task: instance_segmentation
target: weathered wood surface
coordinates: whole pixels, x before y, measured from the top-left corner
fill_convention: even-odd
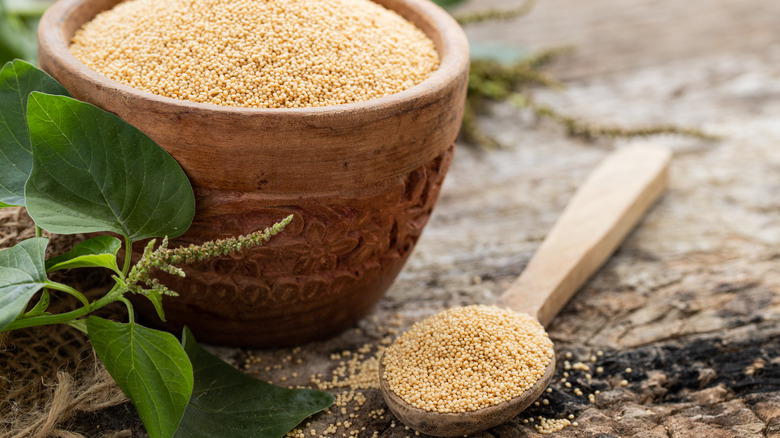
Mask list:
[[[724,137],[715,143],[668,137],[651,140],[675,149],[668,191],[612,259],[557,317],[550,328],[560,363],[547,405],[536,406],[512,421],[481,436],[538,437],[528,417],[564,418],[571,414],[579,424],[557,433],[563,437],[780,437],[780,165],[780,2],[711,0],[622,2],[615,0],[545,0],[530,16],[506,24],[481,26],[469,32],[476,37],[508,41],[537,48],[574,43],[581,50],[552,69],[570,81],[565,92],[539,91],[536,97],[562,111],[596,122],[632,125],[664,122],[701,127]],[[255,376],[280,384],[309,385],[311,376],[320,372],[326,381],[365,344],[380,345],[415,321],[450,306],[492,302],[517,277],[582,179],[615,145],[607,142],[587,143],[566,137],[557,126],[538,123],[510,105],[497,105],[483,123],[508,148],[487,152],[460,146],[435,214],[403,273],[370,317],[337,338],[292,350],[256,351],[232,349],[213,350]],[[304,436],[320,436],[329,424],[340,425],[329,436],[371,436],[394,437],[415,436],[386,413],[370,412],[386,408],[377,389],[359,389],[360,396],[311,419]],[[570,371],[571,389],[560,382],[566,351],[591,366],[592,381],[581,371]],[[85,434],[99,436],[97,425],[128,414],[124,405],[101,415],[84,418],[95,426]],[[481,0],[475,6],[517,4],[508,0]],[[331,354],[351,350],[352,356],[337,359]],[[138,431],[139,425],[129,420],[125,427]],[[591,404],[587,394],[600,391]],[[595,363],[586,362],[601,349]],[[352,387],[368,386],[354,379]]]

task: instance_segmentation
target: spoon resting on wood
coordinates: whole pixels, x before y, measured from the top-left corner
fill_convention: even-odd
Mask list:
[[[604,160],[588,177],[575,194],[518,279],[499,297],[497,305],[512,311],[529,315],[546,327],[580,287],[590,278],[611,255],[644,214],[665,189],[671,153],[667,149],[645,146],[636,146],[617,150]],[[436,436],[460,436],[488,429],[503,423],[519,414],[539,397],[552,379],[555,368],[555,360],[552,354],[542,374],[531,387],[515,397],[497,404],[473,410],[444,413],[422,409],[404,400],[391,389],[386,372],[386,352],[380,363],[379,374],[381,391],[391,411],[406,425],[420,432]],[[453,374],[460,370],[442,370]]]

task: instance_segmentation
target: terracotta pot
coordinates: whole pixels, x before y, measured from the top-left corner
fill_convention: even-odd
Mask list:
[[[243,109],[187,102],[162,97],[121,85],[87,68],[69,53],[68,44],[75,31],[99,12],[114,6],[119,0],[60,0],[46,12],[39,26],[39,65],[63,84],[73,96],[113,112],[149,135],[177,159],[191,180],[195,191],[197,210],[191,230],[171,243],[186,244],[252,232],[292,214],[295,220],[267,246],[187,268],[185,281],[165,277],[165,282],[181,296],[164,300],[169,329],[177,330],[186,323],[202,342],[253,347],[290,345],[332,335],[354,324],[381,298],[402,267],[429,218],[451,160],[463,110],[468,74],[468,41],[454,19],[428,0],[376,0],[415,23],[434,41],[442,63],[438,70],[421,84],[397,94],[360,103],[309,109]],[[151,319],[155,315],[145,299],[135,299],[140,310]]]

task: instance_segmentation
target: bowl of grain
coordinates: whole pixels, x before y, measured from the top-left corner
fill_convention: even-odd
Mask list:
[[[200,340],[217,344],[263,347],[295,344],[329,336],[352,326],[381,298],[403,266],[429,218],[451,160],[463,110],[468,74],[468,46],[462,30],[447,13],[427,0],[265,0],[60,0],[46,12],[39,26],[39,65],[63,84],[73,96],[113,112],[146,133],[178,160],[194,186],[197,208],[191,229],[171,244],[184,245],[253,232],[291,214],[294,221],[265,247],[185,268],[187,279],[163,278],[181,296],[164,301],[169,329],[177,330],[186,323]],[[155,312],[142,299],[136,304],[151,319]]]

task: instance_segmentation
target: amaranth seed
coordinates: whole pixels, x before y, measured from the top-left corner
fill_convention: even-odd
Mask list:
[[[420,30],[396,13],[368,0],[263,0],[128,0],[98,15],[75,34],[69,50],[90,68],[114,80],[134,88],[176,99],[227,106],[266,108],[297,108],[344,104],[368,100],[399,92],[420,83],[438,68],[439,60],[432,41]]]
[[[496,405],[521,395],[535,385],[544,373],[553,356],[553,344],[540,324],[533,317],[492,306],[470,306],[448,310],[414,324],[410,330],[400,336],[385,352],[383,363],[385,370],[383,376],[391,390],[409,404],[426,411],[445,413],[467,412]]]

